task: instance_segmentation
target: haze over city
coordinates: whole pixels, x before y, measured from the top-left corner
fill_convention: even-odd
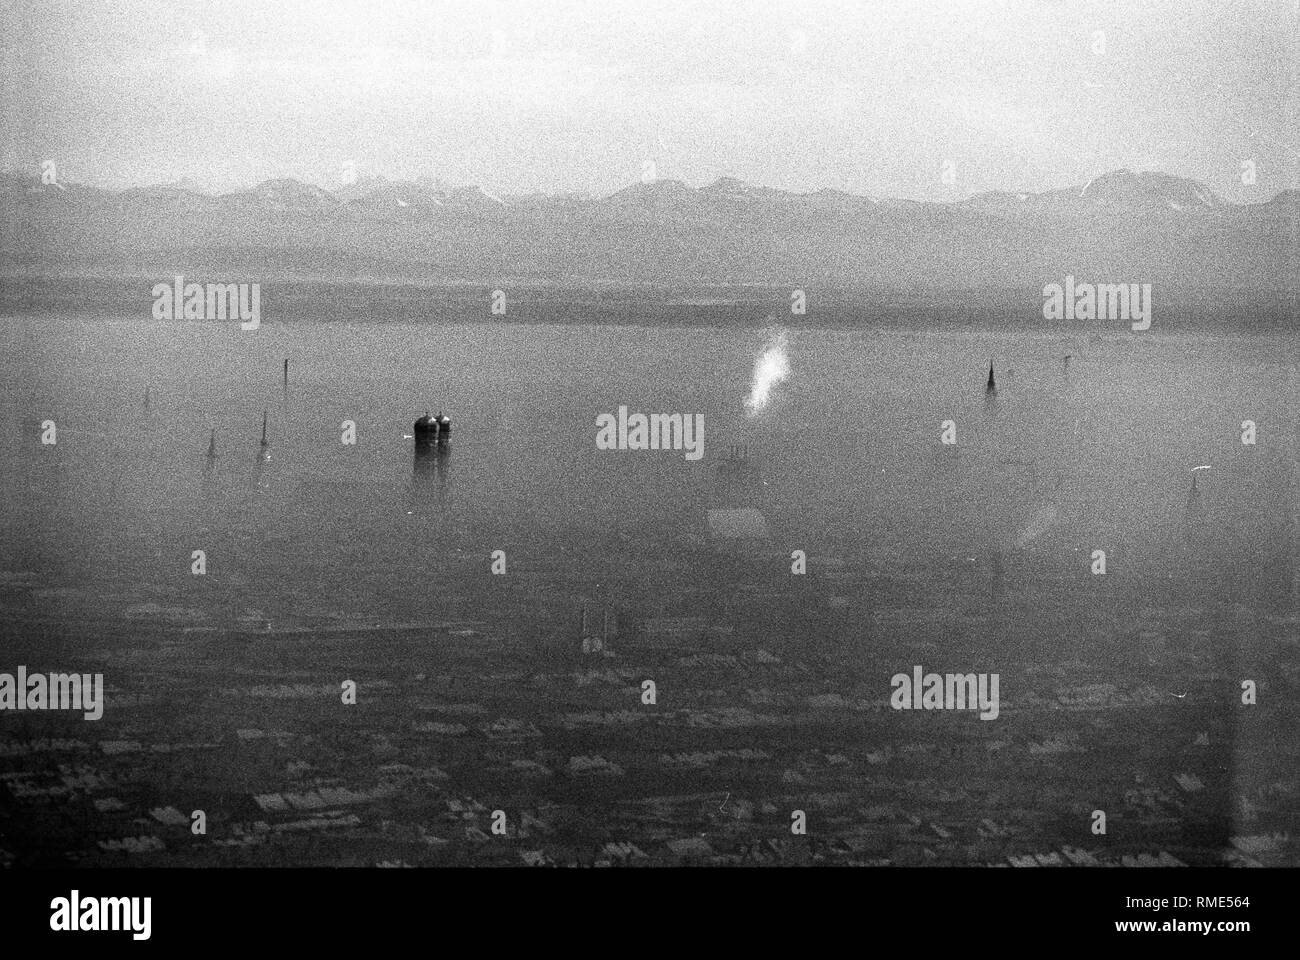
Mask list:
[[[464,874],[396,870],[379,890],[371,867],[1190,867],[1300,866],[1300,2],[166,2],[0,6],[0,875],[39,893],[52,936],[75,931],[81,890],[93,919],[126,876],[158,891],[157,931],[221,905],[215,921],[239,929],[250,910],[302,945],[312,932],[424,922],[430,906],[468,930],[589,931],[607,913],[618,934],[654,937],[614,878],[556,900],[464,881]],[[1006,874],[895,870],[874,891],[843,871],[808,871],[773,911],[746,907],[805,936],[808,921],[874,912],[903,932],[988,930],[1008,943],[1031,939],[1027,918],[1047,918],[1045,943],[1118,918],[1120,897],[1077,898],[1056,878],[1086,872],[1093,891],[1123,888],[1126,911],[1163,911],[1167,892],[1216,893],[1195,923],[1247,900],[1246,882],[1181,878],[1162,888],[1125,870],[1054,871],[1010,894]],[[848,909],[831,909],[804,877],[850,889]],[[494,912],[485,922],[454,907],[467,889]],[[348,867],[322,879],[266,867]]]

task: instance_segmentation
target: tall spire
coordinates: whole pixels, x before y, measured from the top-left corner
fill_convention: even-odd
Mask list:
[[[994,374],[994,370],[992,360],[990,360],[989,372],[986,390],[986,393],[996,393],[996,386]]]

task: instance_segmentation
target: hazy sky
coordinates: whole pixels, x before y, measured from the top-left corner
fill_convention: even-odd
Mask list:
[[[647,160],[659,175],[698,185],[724,175],[797,191],[829,186],[864,193],[942,200],[990,189],[1042,189],[1078,183],[1115,168],[1156,169],[1202,180],[1228,199],[1259,200],[1300,184],[1300,1],[1233,0],[1103,3],[1050,0],[915,2],[560,2],[338,2],[334,0],[31,2],[0,2],[0,80],[4,166],[37,174],[41,160],[55,159],[62,179],[113,187],[189,179],[224,190],[280,175],[337,187],[350,160],[360,176],[433,177],[511,194],[533,190],[607,193],[641,178]],[[1255,160],[1256,184],[1242,184],[1242,160]]]

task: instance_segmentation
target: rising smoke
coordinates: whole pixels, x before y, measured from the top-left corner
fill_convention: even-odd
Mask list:
[[[789,374],[789,365],[787,353],[789,341],[788,334],[784,329],[777,329],[770,334],[763,350],[755,362],[752,379],[751,393],[745,404],[747,412],[751,417],[758,416],[768,405],[772,389],[777,384],[785,380]]]

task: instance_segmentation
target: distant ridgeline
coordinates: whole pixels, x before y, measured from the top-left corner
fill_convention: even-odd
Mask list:
[[[112,191],[67,181],[49,185],[33,172],[0,174],[0,277],[138,277],[154,285],[181,273],[196,283],[314,281],[463,286],[475,290],[483,318],[527,319],[527,289],[645,290],[674,301],[684,323],[731,323],[725,304],[738,299],[763,303],[762,316],[798,325],[887,322],[893,311],[933,302],[942,309],[933,321],[977,323],[992,301],[989,289],[1008,292],[997,308],[1004,322],[1043,320],[1041,290],[1069,275],[1082,284],[1150,284],[1158,315],[1173,322],[1175,301],[1217,312],[1234,303],[1230,290],[1266,304],[1270,291],[1293,309],[1300,282],[1297,255],[1300,191],[1259,183],[1257,203],[1226,202],[1204,183],[1156,172],[1114,170],[1080,184],[1037,193],[996,191],[940,203],[862,196],[828,188],[800,194],[725,178],[698,188],[671,179],[640,181],[604,197],[536,194],[506,198],[473,186],[446,191],[376,176],[333,191],[284,177],[218,196],[175,184]],[[564,316],[535,309],[533,319],[585,319],[586,298],[574,296]],[[862,309],[835,311],[833,289],[873,292],[852,300]],[[400,297],[386,293],[365,318],[400,309]],[[503,314],[488,310],[488,298],[498,289],[509,303]],[[791,293],[806,293],[806,311],[792,311]],[[320,314],[325,297],[302,311]],[[275,321],[269,297],[264,318]]]

